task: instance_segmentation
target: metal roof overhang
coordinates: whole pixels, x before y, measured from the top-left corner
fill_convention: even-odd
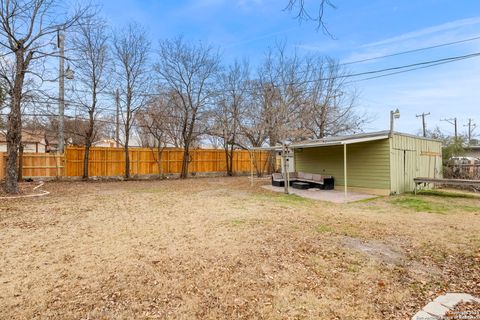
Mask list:
[[[371,136],[372,137],[352,138],[343,140],[325,141],[318,141],[302,143],[294,143],[286,146],[291,149],[307,148],[324,147],[340,145],[345,145],[365,142],[381,140],[388,139],[390,135],[386,134],[383,134],[385,135]],[[281,151],[283,147],[279,145],[278,146],[266,147],[260,147],[252,148],[251,150],[276,151]]]
[[[250,149],[250,150],[257,151],[257,150],[260,151],[281,151],[283,147],[281,146],[275,146],[271,147],[255,147]]]
[[[334,141],[321,141],[309,143],[305,143],[293,144],[288,147],[292,149],[299,148],[304,148],[323,147],[339,145],[345,145],[366,142],[380,140],[388,139],[390,135],[380,135],[382,136],[378,136],[359,138],[342,140]]]

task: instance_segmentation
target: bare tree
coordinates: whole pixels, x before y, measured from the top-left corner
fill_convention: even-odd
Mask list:
[[[245,109],[246,99],[249,81],[249,67],[247,62],[240,63],[236,60],[224,73],[220,74],[218,83],[220,87],[219,94],[216,100],[216,106],[212,113],[213,117],[213,125],[209,133],[221,138],[224,151],[225,151],[227,175],[232,176],[233,172],[234,149],[239,145],[240,126],[241,122],[241,116]]]
[[[307,75],[304,70],[304,64],[301,58],[295,53],[291,56],[286,54],[285,44],[277,44],[275,48],[271,49],[267,54],[263,63],[258,72],[259,94],[261,111],[270,146],[273,146],[294,139],[297,135],[292,126],[298,122],[298,118],[301,113],[303,104],[303,92]]]
[[[125,157],[125,177],[130,179],[130,168],[129,145],[131,131],[135,118],[135,113],[146,105],[149,89],[149,57],[151,44],[147,38],[145,30],[138,24],[130,24],[126,28],[116,31],[113,40],[113,56],[116,64],[115,69],[119,90],[119,100],[124,128],[125,139],[124,143]]]
[[[324,20],[325,11],[327,7],[336,8],[331,0],[319,0],[318,8],[316,14],[312,14],[310,10],[307,7],[306,0],[289,0],[285,10],[292,12],[294,12],[296,18],[300,21],[313,21],[317,23],[317,30],[321,29],[325,33],[332,37],[330,33]]]
[[[0,81],[0,113],[3,113],[4,108],[5,110],[6,94],[5,89],[3,88],[1,80]],[[2,130],[4,126],[4,119],[3,115],[0,115],[0,130]]]
[[[146,147],[157,152],[153,154],[157,163],[160,175],[163,175],[162,157],[164,149],[165,149],[170,141],[169,138],[170,129],[169,124],[171,117],[168,98],[164,96],[158,96],[151,100],[151,101],[145,109],[137,112],[136,117],[139,129],[138,128],[141,143],[143,147]]]
[[[185,43],[182,37],[174,39],[160,42],[159,61],[155,68],[157,72],[162,86],[168,91],[174,94],[172,101],[179,112],[175,113],[180,119],[182,123],[181,134],[182,144],[184,151],[184,155],[182,163],[181,178],[187,178],[188,174],[188,166],[190,159],[190,148],[192,144],[202,133],[198,125],[199,120],[207,111],[212,104],[215,93],[214,87],[215,77],[219,69],[219,57],[212,47],[201,44],[196,45]]]
[[[59,30],[65,30],[78,23],[82,17],[86,15],[87,9],[76,10],[74,14],[66,18],[59,13],[61,1],[53,0],[0,0],[0,45],[3,49],[2,59],[10,59],[14,68],[14,72],[12,76],[1,74],[2,79],[7,85],[7,91],[9,96],[10,108],[7,123],[7,156],[5,192],[10,193],[18,193],[18,187],[17,182],[19,171],[17,164],[18,152],[21,145],[22,113],[21,106],[24,93],[24,84],[27,73],[34,74],[31,65],[34,60],[42,59],[48,56],[56,55],[51,50],[51,44]]]
[[[108,60],[108,39],[105,22],[97,19],[89,19],[87,23],[80,25],[74,38],[73,43],[75,55],[76,84],[74,92],[75,97],[79,104],[80,112],[88,114],[88,124],[84,130],[79,133],[84,137],[85,151],[84,156],[83,179],[89,178],[89,160],[90,148],[92,144],[97,137],[97,123],[96,119],[98,111],[99,98],[99,94],[105,91],[109,83],[107,74]]]
[[[332,136],[353,133],[360,131],[363,125],[369,120],[366,114],[357,113],[355,102],[357,97],[355,89],[348,86],[345,82],[345,76],[349,73],[332,58],[318,57],[314,56],[307,59],[306,66],[308,77],[307,81],[305,81],[303,110],[298,123],[302,125],[298,129],[301,138],[306,139],[319,139],[328,136]]]

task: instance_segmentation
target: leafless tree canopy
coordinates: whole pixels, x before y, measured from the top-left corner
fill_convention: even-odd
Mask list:
[[[119,91],[119,97],[125,137],[124,142],[126,163],[125,168],[125,177],[130,178],[129,145],[132,127],[134,123],[136,112],[140,110],[145,106],[148,99],[148,89],[151,84],[150,80],[149,57],[151,45],[147,37],[145,30],[138,24],[130,24],[125,29],[115,31],[113,42],[113,56],[115,64],[116,84]]]
[[[71,15],[62,15],[61,1],[53,0],[0,0],[0,57],[3,61],[2,65],[7,66],[0,69],[0,77],[7,90],[9,98],[9,112],[7,124],[7,168],[5,190],[10,193],[18,193],[17,181],[19,174],[17,164],[18,152],[21,147],[22,113],[22,100],[25,94],[24,86],[27,74],[38,77],[43,82],[42,68],[38,71],[31,68],[34,62],[56,54],[56,50],[52,50],[52,43],[58,30],[65,30],[80,23],[82,18],[86,16],[89,11],[85,8],[77,10]]]
[[[328,29],[324,19],[324,15],[327,7],[336,8],[334,4],[331,0],[321,0],[315,1],[314,5],[318,7],[316,13],[311,13],[311,9],[310,11],[306,0],[289,0],[285,10],[289,11],[294,13],[296,18],[300,21],[313,21],[317,23],[317,29],[321,29],[322,31],[330,36],[332,36]]]
[[[213,99],[216,95],[215,86],[215,77],[219,70],[220,64],[219,54],[212,47],[201,44],[192,44],[186,43],[182,37],[171,40],[166,40],[161,42],[158,54],[159,61],[155,68],[160,82],[160,87],[167,91],[172,93],[171,103],[173,103],[178,111],[175,115],[179,117],[181,122],[181,130],[180,134],[184,151],[184,159],[182,165],[181,177],[186,178],[188,174],[188,164],[189,160],[191,143],[203,133],[201,122],[207,111],[213,104]]]
[[[77,135],[82,136],[85,147],[83,178],[88,178],[89,174],[89,151],[92,144],[98,136],[99,131],[97,119],[99,112],[100,94],[106,91],[109,84],[108,71],[108,43],[107,28],[105,22],[99,19],[90,18],[83,24],[79,26],[73,38],[73,53],[75,56],[74,65],[76,73],[76,79],[73,93],[74,101],[78,103],[78,112],[82,117],[86,116],[88,120],[82,120],[74,122],[80,124],[76,131]]]
[[[236,61],[224,71],[219,74],[218,79],[219,92],[215,100],[215,106],[211,113],[211,126],[209,133],[214,136],[220,138],[226,157],[226,167],[228,175],[233,175],[233,171],[234,149],[245,144],[241,137],[241,126],[242,114],[247,110],[249,82],[250,77],[249,70],[249,66],[247,61],[240,62]]]
[[[262,60],[252,69],[247,60],[235,61],[229,65],[222,65],[218,49],[204,43],[188,41],[181,37],[160,41],[155,57],[151,55],[151,44],[144,29],[140,24],[132,23],[111,32],[106,23],[87,8],[72,10],[60,0],[0,0],[0,114],[8,114],[3,125],[7,129],[8,153],[6,191],[17,192],[18,155],[21,150],[21,128],[28,126],[43,128],[51,137],[59,124],[58,120],[56,84],[59,79],[56,66],[58,61],[57,34],[60,29],[66,36],[66,62],[75,72],[74,79],[66,80],[67,90],[65,116],[65,136],[69,143],[86,145],[83,176],[87,179],[90,146],[99,138],[106,138],[121,121],[122,129],[115,129],[116,140],[123,143],[126,159],[125,176],[130,177],[129,150],[132,138],[138,138],[138,144],[152,148],[160,161],[164,147],[169,146],[184,148],[181,177],[187,177],[192,148],[210,143],[224,150],[228,175],[233,173],[234,149],[274,145],[305,139],[314,139],[360,131],[367,118],[356,109],[356,90],[343,80],[349,72],[331,58],[316,56],[304,56],[288,50],[285,43],[279,43],[268,50]],[[305,1],[291,0],[285,10],[295,12],[298,19],[318,21],[320,28],[328,33],[323,17],[325,9],[334,5],[328,0],[321,0],[318,15],[312,15]]]

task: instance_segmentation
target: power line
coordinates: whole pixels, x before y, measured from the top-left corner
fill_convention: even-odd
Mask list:
[[[411,68],[410,69],[393,72],[380,75],[376,76],[369,77],[356,80],[354,80],[346,82],[347,83],[351,83],[358,82],[375,79],[393,75],[405,73],[413,71],[427,68],[431,67],[446,64],[454,61],[444,61],[445,62],[441,62],[423,66]],[[455,61],[459,61],[467,58],[463,58],[461,59],[455,60]]]
[[[433,60],[429,60],[410,64],[374,70],[362,72],[323,78],[305,80],[298,82],[288,82],[281,85],[286,87],[291,86],[322,81],[326,81],[351,78],[360,76],[380,73],[398,70],[409,69],[403,72],[415,71],[413,70],[423,69],[414,67],[421,67],[426,68],[462,60],[474,58],[480,56],[480,52],[476,52],[468,54],[443,58]],[[163,96],[159,93],[140,93],[139,96],[150,97]],[[376,76],[371,78],[367,78],[349,81],[351,82],[362,81],[378,78]],[[107,94],[111,96],[115,96],[116,92],[101,92],[98,94]],[[388,74],[377,76],[380,77],[397,74],[402,72],[393,72]],[[226,93],[229,90],[216,89],[216,92]],[[89,93],[88,91],[82,90],[72,90],[74,91],[84,93]],[[254,89],[247,89],[244,91],[254,91]],[[273,87],[280,87],[277,85],[273,84]]]
[[[26,116],[37,117],[49,117],[58,118],[58,114],[48,113],[23,113],[22,115]],[[97,117],[94,122],[98,122],[110,124],[116,124],[116,121],[112,120],[102,119],[98,119]],[[70,118],[68,119],[76,120],[89,121],[89,119],[76,116],[74,116],[64,115],[65,118]],[[135,124],[131,125],[138,128],[142,128],[151,129],[149,126],[145,125]],[[192,131],[192,132],[199,135],[203,134],[207,134],[207,132],[195,131],[196,130]],[[165,131],[171,131],[175,132],[182,133],[182,130],[169,129]],[[6,116],[9,114],[1,113],[0,112],[0,116]],[[174,124],[171,122],[164,122],[170,124]]]
[[[363,59],[349,62],[342,63],[339,65],[348,65],[360,63],[375,60],[380,59],[407,54],[436,48],[453,45],[456,44],[463,43],[480,39],[480,35],[475,37],[461,40],[445,43],[414,49],[395,53]]]

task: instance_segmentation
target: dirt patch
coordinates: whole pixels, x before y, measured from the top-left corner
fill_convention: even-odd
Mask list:
[[[398,248],[394,248],[391,246],[381,242],[373,240],[368,241],[350,237],[344,237],[341,242],[348,248],[354,250],[359,251],[367,255],[373,259],[380,262],[393,265],[403,265],[406,260],[404,253]]]

